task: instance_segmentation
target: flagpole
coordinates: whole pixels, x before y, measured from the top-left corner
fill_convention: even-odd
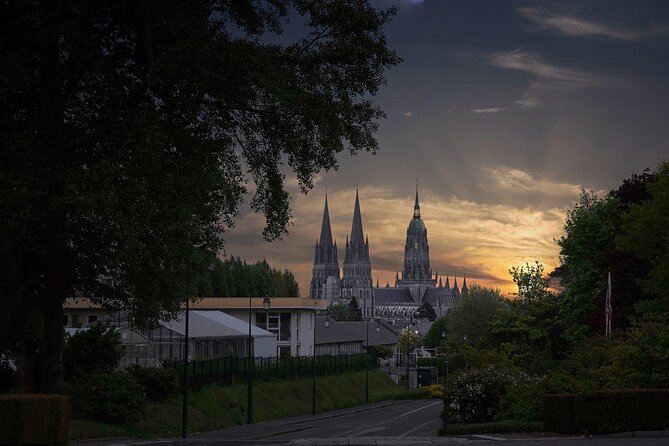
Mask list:
[[[611,278],[611,274],[609,270],[608,275],[608,285],[606,298],[605,309],[605,333],[607,338],[611,336],[612,314],[612,293]]]

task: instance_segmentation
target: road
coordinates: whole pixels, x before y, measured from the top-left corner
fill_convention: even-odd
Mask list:
[[[410,445],[414,446],[468,444],[477,445],[489,445],[509,442],[514,446],[557,446],[567,444],[571,446],[669,446],[669,432],[637,433],[633,439],[630,434],[613,435],[609,438],[559,437],[550,438],[535,434],[496,434],[455,437],[437,437],[441,425],[440,414],[443,403],[438,399],[425,400],[391,401],[370,404],[312,416],[305,416],[238,426],[223,430],[192,434],[187,440],[178,439],[153,441],[130,440],[75,442],[76,446],[181,446],[204,445],[220,446],[235,445],[280,445],[303,446],[350,445]]]
[[[302,417],[258,423],[250,426],[239,426],[221,431],[210,432],[194,435],[198,439],[211,439],[235,441],[244,440],[271,440],[273,444],[288,443],[292,440],[306,438],[325,438],[382,436],[401,437],[407,436],[418,437],[436,437],[441,426],[440,413],[443,404],[441,400],[421,400],[393,401],[365,405],[352,409],[346,409],[312,417]]]

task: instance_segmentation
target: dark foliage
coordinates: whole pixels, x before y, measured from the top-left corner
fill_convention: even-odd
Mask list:
[[[222,236],[232,225],[245,194],[251,190],[250,207],[265,216],[264,238],[274,240],[286,233],[291,214],[284,182],[286,173],[294,173],[303,193],[312,187],[315,173],[336,167],[339,152],[377,151],[374,133],[384,114],[370,99],[384,82],[384,71],[400,61],[388,47],[383,29],[395,10],[379,11],[366,1],[315,2],[298,0],[246,1],[77,2],[67,1],[1,2],[0,7],[0,57],[4,67],[0,81],[0,254],[0,349],[18,352],[23,389],[57,390],[62,384],[62,304],[67,297],[82,295],[108,308],[129,310],[138,325],[176,314],[186,297],[196,295],[201,281],[223,244]],[[302,36],[290,41],[278,37],[289,18],[304,23]]]
[[[97,322],[87,329],[79,331],[73,335],[67,337],[64,347],[63,361],[67,380],[73,380],[83,376],[87,376],[93,373],[114,370],[118,365],[125,352],[124,348],[121,344],[120,333],[113,328]]]
[[[150,401],[161,401],[178,391],[179,381],[176,368],[147,367],[143,367],[139,365],[131,365],[126,369],[130,376],[136,380],[143,388],[146,396]]]
[[[433,321],[437,318],[436,312],[430,303],[426,301],[424,301],[419,308],[415,311],[414,317],[419,318],[424,318]]]
[[[264,260],[248,264],[240,258],[233,256],[224,260],[216,259],[213,266],[203,281],[199,293],[199,297],[245,297],[250,293],[254,296],[287,297],[299,297],[299,286],[292,272],[287,269],[280,271],[272,267]]]
[[[102,421],[114,424],[126,424],[138,421],[143,417],[145,401],[143,387],[126,372],[117,371],[95,372],[79,380],[73,385],[71,393],[72,397],[73,416],[98,421]]]
[[[353,296],[350,300],[348,304],[348,307],[349,319],[347,320],[358,321],[362,320],[362,312],[360,308],[357,300],[355,296]]]

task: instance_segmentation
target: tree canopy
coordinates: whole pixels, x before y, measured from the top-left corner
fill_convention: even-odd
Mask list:
[[[199,297],[238,297],[251,295],[256,296],[285,297],[299,297],[299,286],[292,272],[287,269],[280,271],[272,267],[264,260],[250,264],[238,257],[233,256],[224,260],[216,259],[213,266],[205,277],[200,287]]]
[[[110,308],[127,308],[139,323],[174,314],[187,296],[196,296],[200,281],[215,257],[246,193],[251,192],[250,207],[266,216],[265,239],[272,240],[284,235],[290,218],[289,197],[283,185],[287,172],[293,172],[303,192],[312,187],[315,172],[337,167],[337,153],[377,150],[374,134],[383,112],[370,99],[384,82],[384,71],[400,60],[387,46],[383,28],[395,11],[378,11],[366,1],[311,1],[307,0],[164,2],[66,2],[3,2],[0,7],[1,113],[0,192],[1,349],[19,352],[18,363],[26,379],[22,388],[57,389],[62,347],[61,306],[67,296],[81,295]],[[303,34],[291,41],[276,38],[289,18],[304,23]]]

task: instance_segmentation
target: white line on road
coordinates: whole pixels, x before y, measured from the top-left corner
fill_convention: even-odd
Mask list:
[[[405,413],[398,416],[395,418],[401,418],[405,416],[419,411],[433,406],[438,404],[442,404],[442,401],[438,401],[436,402],[419,408]]]
[[[403,437],[408,435],[436,421],[442,421],[439,419],[432,419],[418,426],[413,428],[406,432],[400,435],[400,437]]]

